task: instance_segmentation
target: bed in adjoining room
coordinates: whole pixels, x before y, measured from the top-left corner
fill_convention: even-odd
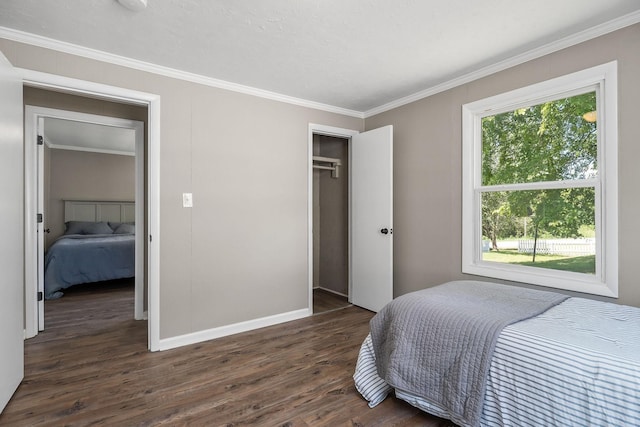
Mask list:
[[[384,307],[370,322],[371,330],[361,347],[354,376],[356,387],[373,408],[391,393],[428,413],[451,420],[460,426],[640,426],[640,309],[616,304],[568,296],[558,293],[476,281],[456,281],[401,296]]]
[[[45,299],[56,299],[63,295],[63,290],[75,285],[100,282],[118,279],[131,278],[135,276],[135,224],[128,219],[133,219],[135,211],[134,203],[128,202],[66,201],[65,206],[65,232],[50,246],[45,255],[44,268],[44,289]]]

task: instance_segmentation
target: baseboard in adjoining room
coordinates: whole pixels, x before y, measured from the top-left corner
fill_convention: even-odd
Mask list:
[[[319,285],[318,286],[314,286],[314,291],[316,290],[320,290],[328,292],[345,298],[348,298],[348,295]]]

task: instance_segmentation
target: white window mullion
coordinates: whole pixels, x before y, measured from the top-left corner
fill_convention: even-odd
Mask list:
[[[599,186],[600,178],[590,178],[592,179],[568,180],[560,181],[538,182],[512,184],[508,184],[485,186],[478,186],[477,189],[482,192],[520,191],[529,190],[563,189],[574,188],[586,188]]]

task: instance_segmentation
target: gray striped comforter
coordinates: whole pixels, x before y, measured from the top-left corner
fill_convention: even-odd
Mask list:
[[[370,322],[372,342],[380,377],[397,390],[420,396],[424,399],[449,410],[447,418],[462,426],[477,426],[480,418],[488,369],[496,342],[500,333],[505,326],[537,315],[565,300],[567,295],[479,281],[455,281],[399,297],[383,308]]]
[[[535,317],[505,327],[498,338],[488,372],[480,421],[482,427],[594,426],[599,427],[640,426],[640,309],[580,298],[571,298]],[[368,336],[360,350],[354,378],[356,387],[372,407],[381,402],[392,389],[377,373],[375,356]],[[396,396],[429,413],[447,418],[448,410],[415,394],[395,390]]]
[[[583,426],[616,427],[640,426],[640,309],[580,298],[572,298],[535,318],[506,327],[498,340],[489,372],[481,426],[501,425],[506,427],[535,426]]]

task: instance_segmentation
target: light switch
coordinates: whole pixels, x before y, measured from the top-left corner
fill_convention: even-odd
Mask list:
[[[189,208],[193,206],[193,200],[192,193],[183,193],[183,207],[187,208],[188,207]]]

